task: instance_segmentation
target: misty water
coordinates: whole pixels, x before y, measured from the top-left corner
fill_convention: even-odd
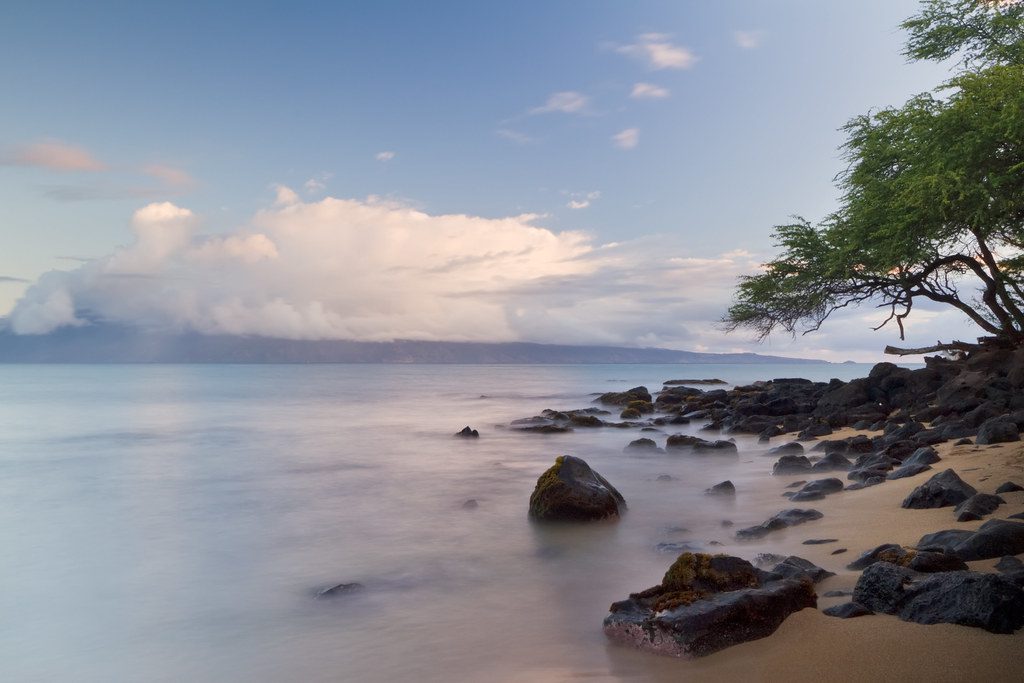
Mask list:
[[[654,391],[670,378],[719,377],[735,384],[781,376],[849,379],[867,373],[868,365],[352,366],[0,366],[0,668],[4,680],[26,681],[332,681],[559,680],[576,676],[622,678],[672,675],[679,662],[607,644],[600,625],[610,603],[658,582],[677,552],[658,551],[658,543],[689,543],[750,558],[759,551],[795,552],[813,532],[797,527],[760,542],[737,544],[721,520],[747,526],[784,507],[778,486],[764,490],[771,461],[752,437],[738,437],[739,459],[622,452],[638,430],[592,429],[557,435],[524,434],[505,428],[510,421],[548,409],[592,406],[593,394],[645,384]],[[563,452],[583,457],[623,493],[630,509],[620,521],[567,528],[536,525],[527,519],[527,502],[538,476]],[[747,494],[726,501],[703,496],[703,489],[728,477]],[[329,600],[314,599],[318,589],[343,582],[360,582],[366,589]],[[451,434],[468,424],[482,431],[479,440],[454,439]],[[652,435],[663,445],[666,433],[697,430],[699,424]]]

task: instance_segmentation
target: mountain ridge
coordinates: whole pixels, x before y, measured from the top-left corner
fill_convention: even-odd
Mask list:
[[[657,348],[548,344],[528,342],[465,342],[398,340],[387,342],[366,342],[346,340],[298,340],[252,336],[206,335],[195,333],[158,333],[117,325],[88,325],[60,329],[45,335],[17,335],[5,326],[0,329],[0,363],[352,363],[385,364],[429,363],[444,364],[565,364],[718,363],[827,364],[827,361],[746,353],[708,353]]]

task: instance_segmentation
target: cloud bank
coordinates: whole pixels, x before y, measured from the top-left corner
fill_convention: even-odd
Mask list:
[[[263,336],[294,339],[501,341],[657,346],[719,352],[750,350],[844,360],[893,341],[893,335],[870,333],[879,316],[871,309],[853,311],[793,345],[786,338],[760,348],[741,335],[726,336],[714,325],[726,309],[737,275],[757,271],[763,257],[740,250],[711,257],[689,256],[684,246],[660,237],[643,237],[623,243],[598,244],[584,232],[547,230],[537,214],[490,218],[459,214],[436,215],[374,198],[305,200],[288,187],[277,187],[274,204],[256,213],[240,230],[213,234],[202,231],[202,217],[170,202],[152,203],[136,211],[131,220],[133,242],[69,271],[49,271],[27,289],[8,317],[17,334],[45,334],[62,327],[110,322],[172,332]],[[948,338],[956,329],[968,330],[946,313],[922,311],[912,329],[923,339]]]

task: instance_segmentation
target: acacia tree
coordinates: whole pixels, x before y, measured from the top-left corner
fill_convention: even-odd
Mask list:
[[[1024,339],[1024,3],[969,0],[931,0],[902,25],[909,33],[905,54],[913,59],[959,59],[959,73],[935,92],[918,95],[900,107],[885,109],[853,118],[843,129],[848,136],[843,151],[849,167],[836,178],[841,192],[840,208],[815,225],[803,219],[774,228],[779,253],[759,274],[743,277],[724,322],[727,329],[750,328],[762,339],[778,329],[792,334],[817,330],[837,309],[870,303],[886,310],[877,329],[894,322],[902,338],[915,303],[924,300],[955,307],[987,334],[986,341],[1019,346]],[[928,349],[976,347],[955,341]]]

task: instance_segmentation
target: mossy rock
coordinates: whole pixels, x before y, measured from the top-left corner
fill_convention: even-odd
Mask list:
[[[642,414],[652,413],[654,410],[654,406],[650,401],[640,400],[629,401],[625,409],[632,409],[637,411]]]
[[[544,521],[589,521],[616,517],[626,509],[625,499],[609,482],[596,472],[582,459],[567,455],[556,458],[555,464],[541,475],[530,498],[529,513],[531,518]]]
[[[640,419],[642,415],[637,409],[633,408],[627,408],[621,412],[620,417],[622,419]]]

